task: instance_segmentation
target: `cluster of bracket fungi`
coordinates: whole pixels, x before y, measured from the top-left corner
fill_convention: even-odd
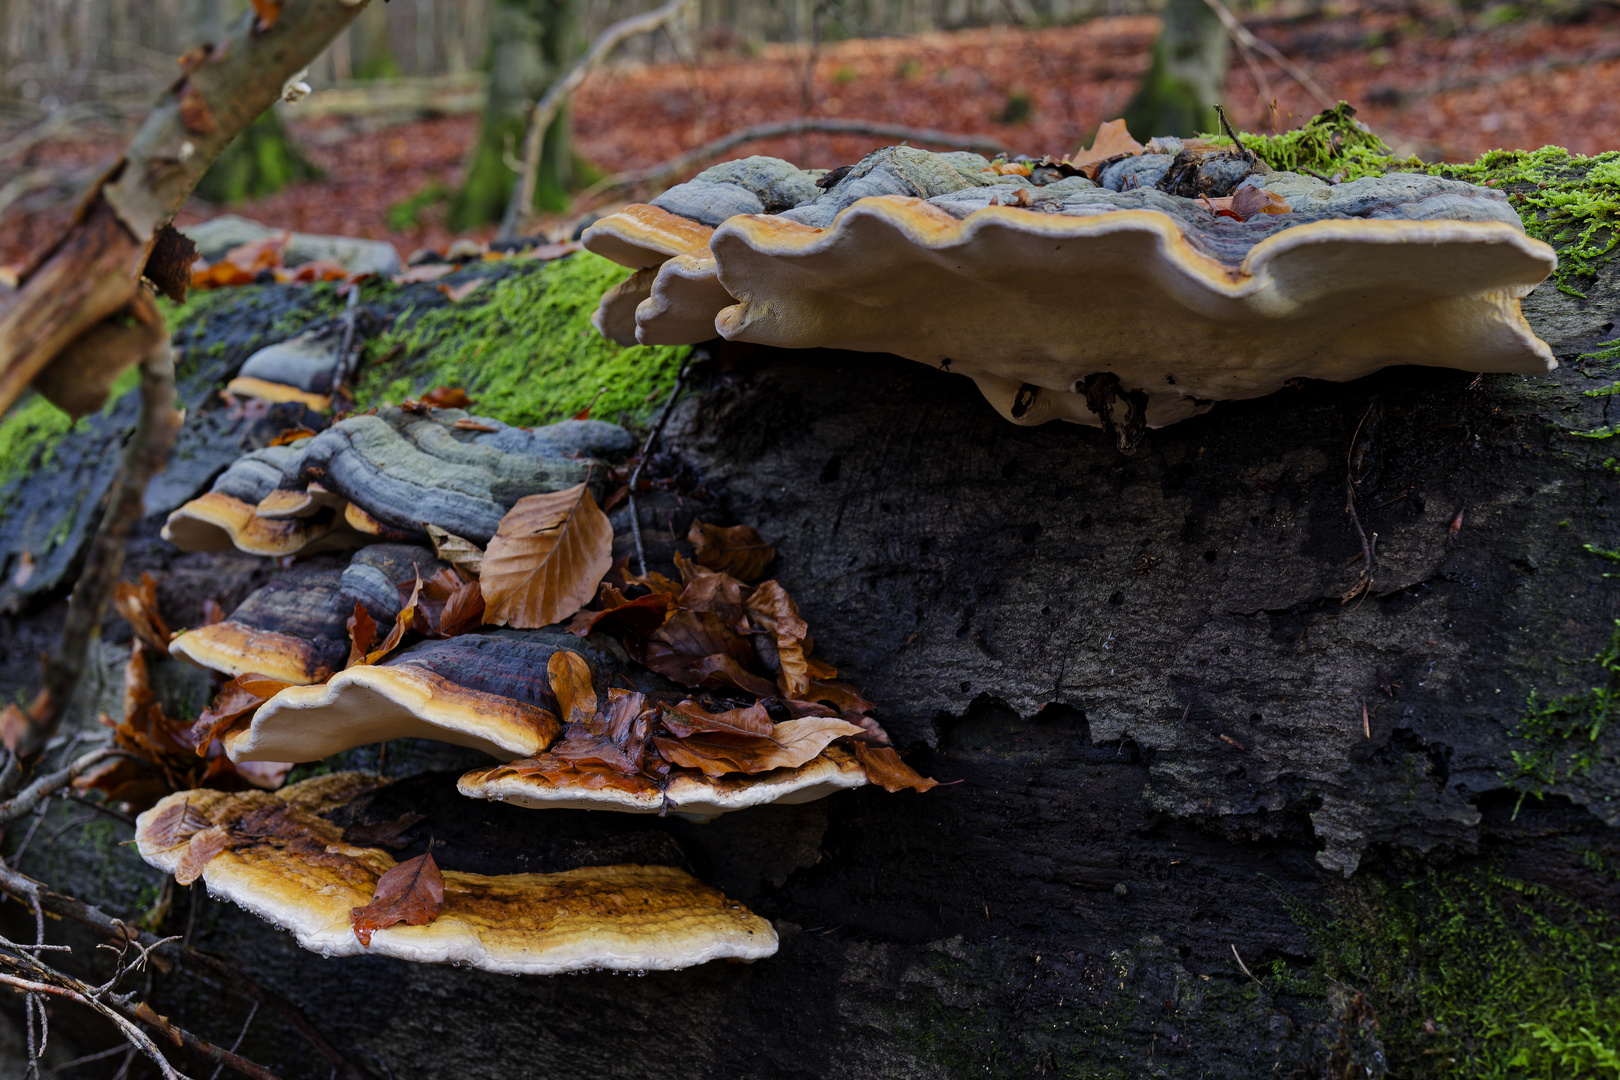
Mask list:
[[[224,753],[233,763],[308,762],[368,744],[414,736],[481,750],[497,762],[461,777],[460,794],[523,806],[680,815],[697,821],[771,802],[800,803],[873,782],[893,791],[935,786],[902,763],[862,696],[812,655],[813,640],[793,601],[775,580],[759,582],[776,554],[747,526],[692,525],[693,558],[674,553],[679,582],[655,571],[638,575],[608,555],[560,621],[499,617],[488,587],[498,531],[527,499],[576,496],[613,533],[597,503],[613,470],[634,448],[629,432],[603,421],[573,420],[531,430],[416,401],[338,420],[320,432],[246,453],[203,495],[171,514],[163,536],[187,551],[235,549],[278,558],[330,553],[291,565],[223,619],[173,635],[168,652],[229,678],[191,732],[199,753]],[[382,846],[361,844],[332,818],[387,783],[376,776],[336,772],[273,791],[180,790],[139,815],[137,846],[147,862],[292,930],[303,946],[330,955],[372,953],[514,973],[675,968],[719,958],[754,959],[776,951],[772,925],[674,866],[584,866],[557,873],[486,875],[439,870],[428,855],[401,864]],[[414,900],[396,903],[401,875],[409,871]]]
[[[1059,419],[1111,428],[1127,450],[1145,427],[1160,427],[1207,411],[1215,401],[1261,397],[1300,377],[1347,382],[1394,363],[1444,366],[1475,372],[1546,373],[1556,362],[1522,317],[1518,302],[1557,266],[1551,247],[1526,235],[1518,215],[1499,190],[1424,175],[1396,173],[1344,182],[1270,169],[1250,151],[1163,137],[1142,146],[1114,121],[1074,160],[991,162],[976,154],[887,147],[831,174],[760,156],[720,164],[654,198],[598,220],[583,235],[584,246],[635,271],[604,296],[594,321],[600,333],[621,343],[680,344],[719,338],[783,347],[887,352],[970,376],[1001,415],[1024,426]]]

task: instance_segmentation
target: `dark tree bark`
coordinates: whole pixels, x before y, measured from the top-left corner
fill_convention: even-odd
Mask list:
[[[521,157],[526,108],[542,95],[550,83],[564,72],[576,53],[576,12],[573,0],[501,0],[496,4],[491,32],[489,95],[479,135],[469,158],[466,177],[447,217],[452,228],[468,228],[501,219],[517,177],[511,163]],[[566,106],[547,129],[540,173],[537,178],[535,206],[548,209],[562,209],[572,183],[571,118]]]

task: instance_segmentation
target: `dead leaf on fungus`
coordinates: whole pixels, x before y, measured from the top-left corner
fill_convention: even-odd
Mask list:
[[[920,792],[925,792],[938,785],[938,781],[922,776],[902,761],[894,749],[886,747],[873,747],[861,741],[854,741],[853,745],[857,759],[865,771],[869,780],[893,794],[907,787]]]
[[[1115,157],[1141,154],[1145,148],[1131,136],[1122,118],[1100,124],[1090,149],[1077,149],[1074,155],[1068,160],[1071,165],[1078,167],[1099,163]]]
[[[753,622],[773,634],[778,662],[778,684],[784,696],[802,699],[809,685],[811,673],[807,659],[808,626],[799,615],[795,603],[777,581],[773,580],[759,585],[746,602],[747,613]]]
[[[559,650],[550,656],[547,672],[552,692],[558,703],[560,719],[569,726],[577,725],[594,734],[602,734],[605,730],[605,719],[600,716],[598,697],[593,685],[590,669],[585,659],[578,654],[567,650]]]
[[[694,558],[699,565],[729,574],[743,582],[761,577],[777,555],[774,546],[767,544],[756,530],[746,524],[723,528],[694,520],[686,539],[695,546]]]
[[[372,900],[364,906],[352,909],[350,919],[356,936],[362,945],[369,948],[372,933],[399,924],[419,926],[432,922],[443,908],[445,882],[430,852],[396,865],[384,873],[378,880]]]
[[[654,737],[653,741],[660,755],[675,765],[700,769],[708,776],[717,777],[732,772],[755,774],[778,768],[796,768],[813,759],[835,739],[861,733],[861,728],[838,719],[812,717],[775,724],[771,738],[742,738],[718,734],[696,735],[681,739]]]
[[[480,577],[485,606],[484,623],[534,629],[567,619],[592,599],[600,582],[611,567],[612,526],[583,483],[563,491],[524,497],[504,516],[485,552]]]
[[[113,607],[131,626],[136,634],[148,647],[166,653],[172,635],[158,612],[157,584],[150,572],[143,572],[140,583],[120,582],[115,585]]]
[[[1239,188],[1231,197],[1231,208],[1240,221],[1246,221],[1260,213],[1274,215],[1291,213],[1291,207],[1285,199],[1270,191],[1254,185],[1248,185]]]
[[[774,738],[774,726],[765,707],[757,702],[749,706],[715,713],[707,710],[698,701],[688,700],[679,703],[663,712],[662,723],[676,738],[685,738],[697,733],[710,732],[752,737]]]
[[[200,753],[206,753],[210,745],[240,718],[248,717],[262,704],[288,685],[256,673],[246,673],[232,679],[223,685],[212,702],[192,725],[189,737]]]
[[[429,523],[425,526],[438,558],[474,576],[479,575],[484,552],[473,542],[449,533],[435,525]]]

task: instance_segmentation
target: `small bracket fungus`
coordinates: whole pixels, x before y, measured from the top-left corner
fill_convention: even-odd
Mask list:
[[[357,916],[377,898],[379,880],[399,863],[386,850],[345,843],[342,829],[325,816],[385,782],[344,772],[313,778],[275,792],[226,793],[204,790],[171,794],[137,819],[137,847],[145,861],[187,883],[201,877],[213,896],[228,900],[293,933],[302,947],[326,956],[383,955],[416,962],[461,964],[497,973],[539,975],[585,970],[671,970],[724,958],[754,960],[774,955],[778,942],[771,924],[675,867],[625,865],[593,866],[547,874],[486,875],[436,869],[434,885],[413,917],[397,925],[362,923]]]
[[[350,416],[312,438],[253,452],[231,466],[206,494],[170,514],[163,535],[185,550],[221,550],[232,545],[257,554],[282,555],[361,545],[377,539],[425,542],[427,525],[480,544],[488,542],[506,511],[524,495],[561,490],[585,480],[595,454],[627,454],[634,441],[621,427],[599,421],[572,420],[528,431],[450,409],[386,407],[371,415]]]
[[[339,672],[323,685],[292,687],[274,696],[259,709],[248,727],[225,734],[223,743],[232,761],[279,760],[311,762],[356,746],[405,737],[434,739],[478,749],[502,761],[535,754],[550,746],[561,731],[557,701],[547,673],[548,660],[559,650],[580,650],[606,661],[607,656],[575,637],[553,631],[488,630],[440,640],[422,641],[375,665],[359,664]]]
[[[259,349],[243,363],[238,375],[227,384],[226,390],[241,396],[258,398],[273,402],[299,402],[318,412],[329,410],[339,373],[338,340],[329,333],[308,333]]]
[[[1395,174],[1331,185],[1307,176],[1272,171],[1246,156],[1157,140],[1148,151],[1096,164],[1096,182],[1074,169],[1003,174],[972,154],[934,154],[903,147],[876,151],[818,195],[781,213],[740,213],[718,223],[705,251],[686,252],[661,264],[635,311],[637,340],[665,344],[704,341],[712,329],[727,339],[791,348],[825,347],[891,353],[970,376],[1002,416],[1024,425],[1062,419],[1116,429],[1163,426],[1207,410],[1214,401],[1261,397],[1300,377],[1347,382],[1392,364],[1420,364],[1489,372],[1546,373],[1556,362],[1519,313],[1519,301],[1557,265],[1550,246],[1528,237],[1507,199],[1495,190],[1427,176]]]
[[[358,551],[345,570],[295,567],[255,592],[222,622],[193,629],[176,636],[169,646],[170,654],[234,677],[254,671],[280,682],[301,685],[323,682],[341,668],[350,649],[346,623],[358,601],[378,622],[391,623],[401,607],[393,581],[419,573],[430,576],[442,566],[428,549],[405,545],[380,544]]]

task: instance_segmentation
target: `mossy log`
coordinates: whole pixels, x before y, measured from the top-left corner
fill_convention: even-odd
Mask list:
[[[360,1064],[418,1077],[716,1075],[757,1077],[1599,1075],[1619,1021],[1620,728],[1610,723],[1617,586],[1612,394],[1620,281],[1601,232],[1583,233],[1619,155],[1587,159],[1505,154],[1469,168],[1516,191],[1528,219],[1585,268],[1536,289],[1523,306],[1562,366],[1544,379],[1397,368],[1348,384],[1312,383],[1155,431],[1126,459],[1103,432],[1061,424],[1018,429],[989,411],[967,379],[883,355],[726,349],[696,371],[654,466],[673,488],[646,499],[641,523],[657,562],[692,515],[750,522],[778,547],[775,574],[797,600],[823,655],[869,698],[913,766],[952,785],[919,796],[858,789],[809,805],[737,812],[710,824],[472,803],[452,793],[461,758],[427,743],[394,745],[385,767],[404,779],[378,815],[428,814],[414,848],[473,873],[557,869],[562,846],[683,865],[775,924],[782,950],[768,961],[629,976],[512,979],[371,957],[323,961],[256,919],[193,890],[170,905],[156,929],[191,935],[302,1004]],[[578,256],[557,264],[512,263],[454,306],[427,285],[365,294],[384,317],[417,306],[371,344],[362,386],[375,399],[476,377],[478,341],[524,340],[531,359],[501,358],[478,390],[511,423],[550,419],[610,379],[627,421],[643,422],[677,352],[597,351],[558,295],[559,334],[528,336],[517,301],[594,265]],[[31,847],[22,867],[57,887],[130,917],[159,900],[160,878],[138,862],[117,822],[96,822]],[[270,572],[248,557],[175,554],[147,532],[132,550],[130,570],[154,569],[171,624],[197,622],[205,597],[233,606]],[[240,364],[243,337],[331,306],[324,292],[245,289],[182,322],[188,349]],[[175,975],[157,975],[156,1007],[229,1042],[248,1004]],[[289,1077],[326,1077],[328,1064],[297,1058],[297,1038],[261,1011],[240,1050]],[[6,628],[3,692],[36,678],[29,634],[60,612],[60,585]],[[1362,549],[1344,509],[1347,454],[1356,453],[1360,522],[1380,539],[1372,590],[1347,602]],[[66,1010],[53,1015],[52,1043],[97,1049],[107,1036]],[[1588,202],[1536,208],[1558,184]],[[377,768],[370,748],[327,765]],[[83,813],[54,809],[43,836]],[[32,932],[27,912],[8,904],[16,933]],[[89,430],[53,444],[63,461]],[[127,629],[109,625],[109,662]]]

